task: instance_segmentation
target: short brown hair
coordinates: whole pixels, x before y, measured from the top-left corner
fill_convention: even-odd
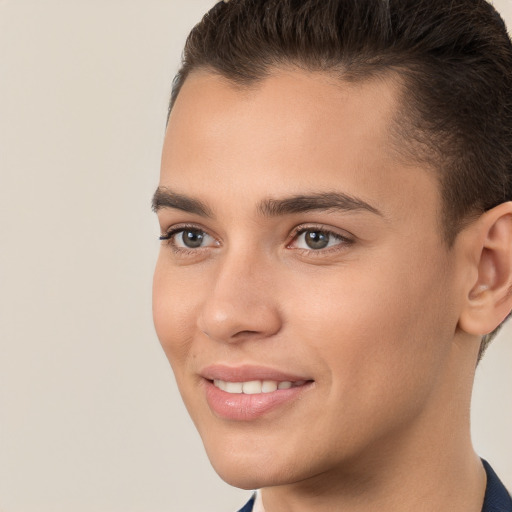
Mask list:
[[[419,161],[431,164],[437,169],[443,202],[443,221],[446,241],[450,246],[466,220],[512,198],[512,45],[503,20],[492,6],[484,0],[233,0],[216,4],[194,28],[187,39],[181,68],[174,80],[169,113],[189,72],[202,69],[217,73],[238,84],[248,86],[263,79],[280,66],[292,65],[311,71],[335,72],[343,80],[356,81],[392,72],[401,79],[404,89],[403,115],[397,124],[402,152]],[[482,339],[481,355],[497,330]]]

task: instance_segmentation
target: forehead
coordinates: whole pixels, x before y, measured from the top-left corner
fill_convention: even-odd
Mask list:
[[[250,86],[239,86],[213,73],[194,72],[185,82],[170,116],[163,153],[161,185],[199,196],[207,196],[208,185],[230,184],[221,191],[226,196],[268,196],[270,189],[275,196],[314,191],[330,191],[335,188],[345,193],[368,199],[379,209],[385,211],[387,202],[404,210],[420,206],[409,201],[411,194],[421,196],[426,208],[437,210],[439,201],[436,178],[433,173],[413,162],[409,163],[398,157],[395,123],[401,100],[401,89],[396,80],[381,77],[356,83],[347,83],[329,74],[296,70],[281,70]]]
[[[193,72],[186,80],[175,104],[169,120],[168,132],[170,136],[176,135],[175,127],[179,128],[179,133],[196,138],[203,137],[206,143],[211,138],[232,138],[234,143],[251,139],[254,145],[270,147],[280,145],[281,150],[304,147],[305,138],[313,144],[320,139],[327,144],[334,139],[340,147],[351,147],[354,140],[364,137],[370,142],[376,142],[388,148],[391,141],[393,120],[400,104],[400,88],[397,81],[382,77],[355,83],[344,82],[331,74],[289,69],[276,71],[268,77],[248,85],[239,85],[219,75],[202,71]],[[193,133],[185,133],[185,129],[191,129]],[[281,144],[286,140],[286,148]]]

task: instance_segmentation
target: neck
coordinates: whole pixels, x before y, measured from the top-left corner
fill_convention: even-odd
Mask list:
[[[434,460],[430,457],[417,455],[407,462],[403,459],[397,465],[395,457],[387,464],[372,467],[372,471],[346,471],[338,475],[337,481],[333,481],[332,475],[321,475],[315,480],[284,487],[267,488],[262,490],[263,505],[266,512],[304,512],[314,510],[318,512],[341,510],[345,512],[366,512],[373,509],[382,512],[436,512],[440,510],[450,510],[450,512],[480,512],[484,498],[486,481],[485,472],[480,460],[471,449],[465,455],[454,457],[448,453]]]
[[[460,375],[460,359],[447,367],[447,373],[434,393],[430,404],[406,430],[378,440],[371,446],[328,473],[320,474],[308,480],[287,485],[266,488],[261,491],[265,512],[302,512],[314,510],[318,512],[341,510],[345,512],[366,512],[373,509],[382,512],[436,512],[443,509],[452,512],[481,512],[485,493],[486,481],[485,471],[480,460],[473,450],[470,436],[469,411],[473,374]]]

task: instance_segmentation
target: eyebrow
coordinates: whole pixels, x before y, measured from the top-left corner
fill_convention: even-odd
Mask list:
[[[258,209],[261,214],[268,217],[273,217],[313,211],[367,211],[375,215],[384,216],[378,209],[361,199],[344,193],[336,192],[326,192],[303,195],[298,195],[287,198],[279,199],[269,198],[264,200],[258,205]],[[171,208],[206,217],[214,217],[211,209],[202,201],[172,191],[166,187],[158,187],[152,199],[152,209],[156,212],[164,208]]]
[[[308,195],[298,195],[282,199],[266,199],[259,205],[259,209],[262,214],[266,216],[277,216],[314,211],[366,211],[381,216],[383,215],[378,209],[363,200],[347,194],[338,192],[327,192]]]
[[[180,194],[176,193],[165,187],[158,187],[153,196],[152,201],[152,209],[155,213],[164,208],[171,208],[206,217],[213,217],[211,210],[202,201]]]

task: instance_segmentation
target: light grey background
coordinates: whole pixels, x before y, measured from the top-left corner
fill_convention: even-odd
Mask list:
[[[168,364],[154,334],[151,317],[151,276],[158,248],[156,220],[150,210],[150,199],[157,182],[168,96],[186,34],[213,0],[0,0],[0,511],[5,512],[203,512],[234,512],[249,494],[225,485],[209,467],[198,437],[181,404]],[[473,410],[474,439],[479,453],[489,459],[512,488],[512,330],[509,326],[496,341],[478,371]],[[512,26],[512,1],[496,2]]]

